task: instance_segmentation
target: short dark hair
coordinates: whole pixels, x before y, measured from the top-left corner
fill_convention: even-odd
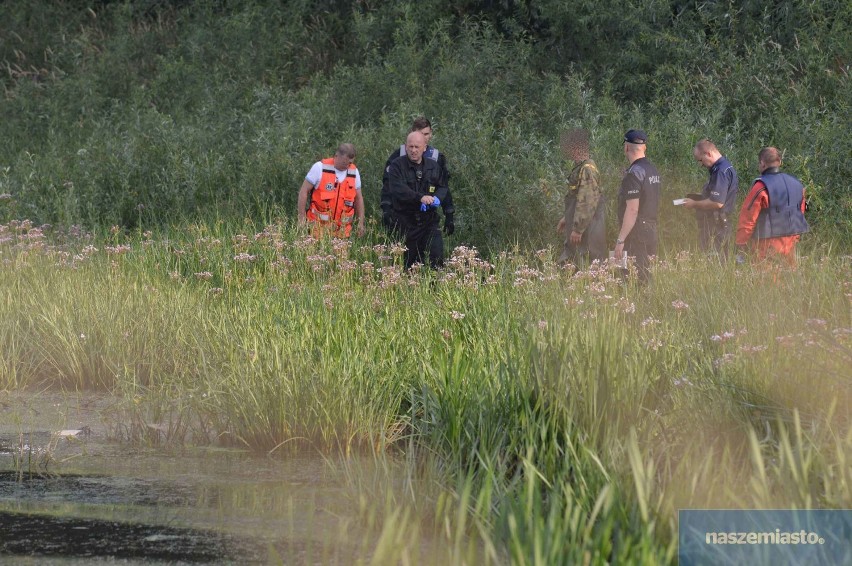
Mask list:
[[[425,128],[432,128],[432,123],[425,117],[421,116],[416,118],[413,122],[411,127],[410,132],[419,131]]]
[[[355,147],[353,144],[346,142],[348,143],[341,143],[338,147],[336,153],[340,155],[346,155],[351,159],[355,159],[356,153]]]
[[[761,149],[758,155],[759,160],[770,167],[775,166],[775,167],[780,166],[782,159],[781,152],[777,148],[769,146]]]
[[[715,143],[708,138],[699,139],[694,148],[702,152],[719,151]]]

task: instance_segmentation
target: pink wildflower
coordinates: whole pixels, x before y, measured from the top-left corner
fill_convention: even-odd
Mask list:
[[[105,249],[108,254],[115,255],[123,255],[131,250],[131,245],[118,245],[113,247],[111,246],[106,246]]]
[[[727,331],[719,335],[715,335],[711,336],[711,341],[721,342],[725,342],[730,339],[736,337],[734,332]]]

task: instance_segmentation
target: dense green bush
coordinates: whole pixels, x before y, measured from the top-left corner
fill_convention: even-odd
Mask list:
[[[375,214],[382,166],[415,115],[426,114],[436,123],[435,144],[449,155],[459,213],[457,239],[495,250],[516,243],[538,247],[554,243],[553,227],[561,210],[564,168],[554,142],[563,128],[589,126],[611,200],[624,166],[619,139],[626,128],[641,127],[651,132],[650,156],[661,167],[670,197],[700,187],[705,173],[692,162],[690,148],[697,138],[710,135],[733,160],[746,182],[755,174],[756,153],[765,144],[785,149],[786,169],[804,179],[813,198],[810,219],[819,234],[848,243],[852,237],[852,199],[845,178],[850,169],[848,115],[851,8],[844,2],[711,3],[669,2],[412,2],[290,2],[286,3],[148,1],[8,2],[0,5],[0,56],[4,94],[0,107],[0,191],[13,197],[0,214],[61,223],[152,225],[200,215],[256,214],[275,209],[292,215],[297,189],[310,164],[346,138],[357,144],[370,214]],[[691,217],[681,211],[663,208],[663,246],[694,239]]]

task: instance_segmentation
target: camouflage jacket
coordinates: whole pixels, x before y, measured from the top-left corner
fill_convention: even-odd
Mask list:
[[[569,199],[576,199],[576,206],[573,218],[572,230],[582,234],[588,227],[595,213],[602,191],[599,172],[593,160],[589,159],[581,162],[574,167],[568,177],[568,192],[565,197],[567,211]],[[572,222],[571,218],[566,218],[566,222]]]

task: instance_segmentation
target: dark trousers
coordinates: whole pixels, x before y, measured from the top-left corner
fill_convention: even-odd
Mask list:
[[[382,224],[389,236],[394,239],[398,239],[401,235],[399,222],[395,214],[391,211],[383,211]]]
[[[640,282],[647,282],[650,277],[650,256],[656,256],[658,243],[657,224],[641,220],[637,220],[625,242],[624,248],[628,256],[634,256],[638,277]]]
[[[730,223],[727,218],[723,213],[715,211],[710,212],[706,211],[699,211],[697,218],[699,237],[699,246],[702,251],[707,253],[716,252],[722,261],[727,259],[729,250],[728,249],[732,231]]]
[[[415,222],[404,224],[403,231],[407,250],[405,254],[405,268],[409,269],[415,263],[425,264],[428,256],[428,264],[433,268],[443,267],[444,257],[444,249],[442,235],[437,220],[419,224]]]
[[[566,237],[561,255],[557,263],[570,262],[577,266],[579,266],[586,262],[587,257],[589,262],[596,260],[604,261],[608,254],[607,250],[605,226],[605,202],[602,194],[599,199],[595,213],[587,229],[583,232],[580,245],[571,244],[570,238],[577,201],[576,196],[566,198],[565,218],[566,222]]]

